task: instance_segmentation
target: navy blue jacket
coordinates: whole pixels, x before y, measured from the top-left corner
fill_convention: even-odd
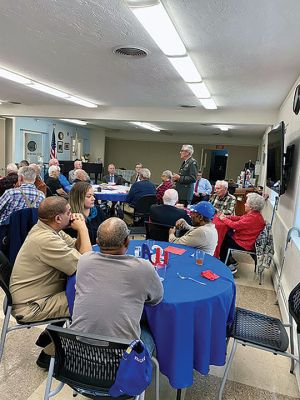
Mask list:
[[[167,205],[161,204],[163,205],[152,205],[150,209],[150,218],[151,222],[167,225],[171,226],[173,227],[178,219],[183,218],[187,223],[191,224],[191,220],[190,218],[184,209],[180,209],[175,207],[176,206]]]
[[[134,208],[136,204],[139,199],[144,196],[149,195],[156,195],[156,188],[154,184],[148,180],[142,180],[134,183],[131,187],[126,199],[126,202],[130,204]]]

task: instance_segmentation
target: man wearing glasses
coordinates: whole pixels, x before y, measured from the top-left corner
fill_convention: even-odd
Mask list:
[[[178,193],[179,199],[179,203],[183,203],[185,206],[191,203],[193,196],[194,183],[196,182],[197,174],[198,170],[197,161],[192,157],[194,150],[192,145],[183,145],[180,151],[180,157],[183,161],[180,169],[178,174],[173,174],[173,180],[176,185],[175,187]]]

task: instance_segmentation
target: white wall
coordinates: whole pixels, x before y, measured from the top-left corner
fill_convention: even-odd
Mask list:
[[[96,128],[89,131],[90,156],[90,162],[99,162],[101,158],[102,162],[104,162],[105,156],[105,130],[102,128]]]

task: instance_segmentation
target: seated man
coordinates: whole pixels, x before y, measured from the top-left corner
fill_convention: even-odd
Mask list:
[[[215,186],[215,193],[211,196],[209,200],[215,208],[216,209],[218,214],[230,215],[234,215],[235,210],[236,198],[232,195],[228,193],[228,183],[229,182],[217,180]]]
[[[186,245],[200,249],[213,256],[218,240],[218,235],[215,226],[212,222],[212,220],[215,214],[215,210],[211,203],[203,201],[190,207],[192,222],[193,226],[191,226],[183,219],[178,220],[176,223],[176,228],[187,230],[187,232],[180,238],[175,237],[175,228],[171,228],[169,232],[169,241],[174,243]]]
[[[45,195],[35,187],[34,183],[36,178],[36,173],[34,169],[30,167],[21,167],[18,172],[18,187],[6,190],[4,194],[0,198],[0,225],[4,225],[8,223],[8,221],[10,214],[21,209],[28,208],[38,208],[40,204],[45,197]]]
[[[115,165],[111,163],[111,164],[108,165],[108,172],[109,174],[104,176],[102,180],[104,181],[102,182],[109,184],[122,185],[122,184],[124,180],[122,176],[118,175],[115,173],[116,171]]]
[[[188,223],[192,223],[190,218],[184,209],[177,208],[175,206],[178,201],[178,192],[174,189],[169,189],[164,192],[163,198],[163,204],[155,204],[151,206],[150,211],[150,218],[152,222],[167,225],[171,227],[175,226],[176,221],[182,218]]]
[[[197,203],[201,201],[208,201],[212,190],[212,186],[208,180],[202,177],[202,171],[198,171],[197,178],[196,183],[195,181],[192,203],[193,204]]]
[[[46,184],[49,188],[52,194],[52,195],[56,195],[64,197],[64,198],[68,198],[68,193],[66,193],[61,184],[59,180],[60,171],[60,167],[54,165],[48,168],[48,170],[49,176],[46,181]]]
[[[139,325],[145,304],[157,305],[163,298],[163,288],[160,280],[152,265],[149,261],[126,254],[129,244],[129,231],[124,221],[116,217],[105,220],[98,228],[97,237],[101,252],[88,252],[79,259],[76,280],[76,294],[71,329],[86,333],[95,333],[106,336],[131,340],[141,337],[150,352],[152,347],[148,340],[152,337]]]
[[[0,196],[2,196],[5,191],[5,190],[9,189],[14,188],[16,184],[18,181],[18,169],[17,165],[13,163],[9,163],[6,168],[7,172],[7,175],[1,178],[0,181]]]
[[[66,177],[60,172],[59,176],[58,178],[63,189],[66,190],[66,188],[70,187],[70,183]],[[57,159],[53,158],[51,159],[50,159],[48,164],[49,166],[50,167],[54,165],[59,167],[59,162]],[[47,171],[44,177],[44,181],[46,182],[49,176]]]
[[[135,170],[136,174],[132,175],[131,180],[130,178],[130,183],[132,184],[136,182],[140,181],[139,173],[140,173],[141,168],[143,168],[143,167],[142,163],[137,163],[135,167]]]
[[[80,160],[75,160],[74,163],[74,169],[69,171],[69,182],[72,184],[74,182],[75,178],[75,173],[76,169],[82,169],[82,161]]]
[[[73,182],[73,183],[82,182],[90,182],[90,178],[88,174],[82,169],[76,169],[74,173],[75,178]]]
[[[78,260],[81,254],[91,250],[91,246],[88,232],[83,215],[71,213],[70,206],[65,198],[57,197],[49,197],[42,202],[38,211],[39,220],[29,233],[16,258],[10,281],[10,291],[12,295],[13,305],[12,313],[17,320],[25,323],[69,316],[69,312],[65,289],[67,276],[75,274]],[[71,224],[72,228],[79,232],[77,241],[62,231]],[[38,366],[46,356],[42,351],[38,361]]]

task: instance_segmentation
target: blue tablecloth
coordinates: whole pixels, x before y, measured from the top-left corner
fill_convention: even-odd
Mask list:
[[[163,284],[164,288],[164,297],[162,302],[156,306],[145,306],[145,313],[156,344],[157,358],[159,362],[161,372],[169,378],[171,386],[178,389],[191,386],[193,382],[193,368],[202,374],[208,374],[210,365],[224,365],[226,357],[226,325],[233,321],[235,305],[235,284],[230,270],[219,260],[206,254],[203,267],[197,266],[194,259],[191,255],[195,253],[195,248],[163,242],[154,242],[164,248],[170,245],[186,249],[185,253],[181,255],[170,254],[168,266]],[[200,277],[200,272],[209,269],[221,277],[213,282]],[[207,287],[189,280],[182,280],[178,278],[177,272],[184,276],[189,276],[206,283]],[[133,254],[135,245],[140,245],[144,242],[131,240],[128,253]],[[94,251],[99,251],[98,246],[93,246]]]
[[[94,195],[97,200],[101,200],[118,202],[124,202],[126,201],[127,193],[116,193],[113,191],[112,191],[108,193],[106,192],[94,192]]]

